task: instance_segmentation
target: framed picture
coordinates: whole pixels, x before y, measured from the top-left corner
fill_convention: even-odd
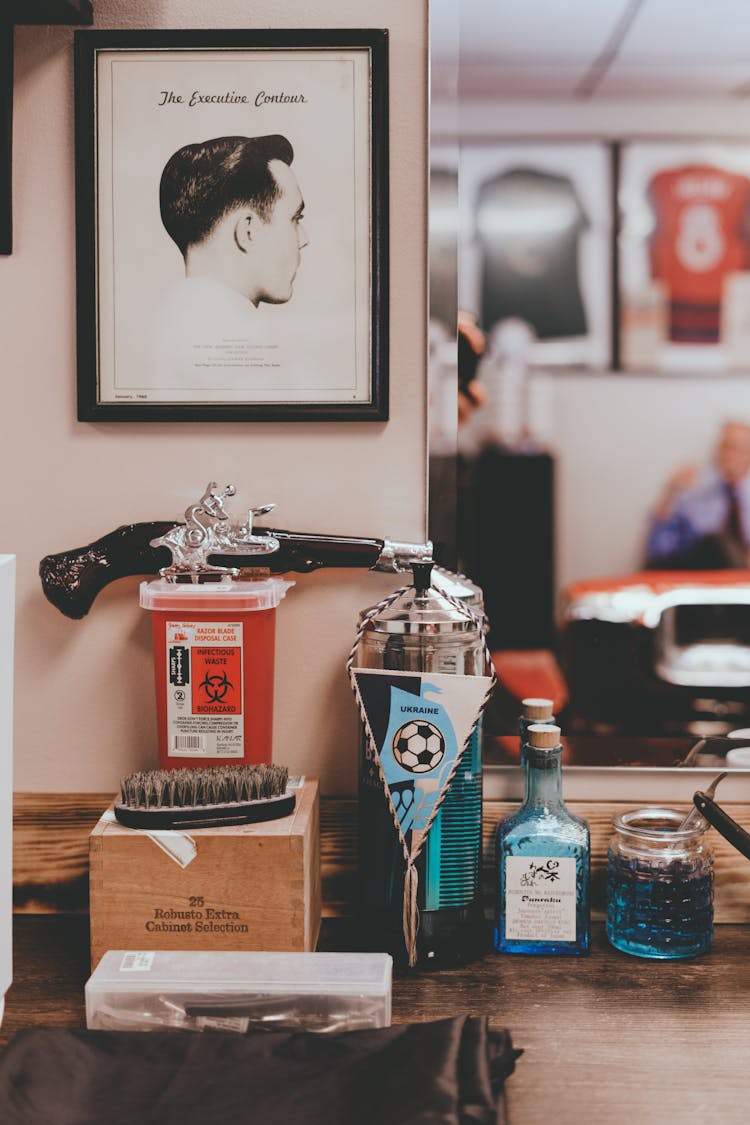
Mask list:
[[[385,420],[388,416],[388,152],[387,31],[371,29],[229,31],[95,31],[76,34],[78,369],[78,418],[84,421]]]
[[[489,340],[489,353],[505,353],[505,333],[512,332],[514,355],[518,352],[522,320],[526,326],[525,360],[546,367],[609,368],[612,356],[612,307],[613,175],[611,149],[606,143],[585,140],[501,140],[462,142],[460,161],[462,216],[459,250],[459,306],[476,314]]]
[[[622,370],[687,374],[750,370],[750,148],[748,144],[687,140],[623,142],[619,156],[619,201],[620,219],[618,268],[620,356]]]

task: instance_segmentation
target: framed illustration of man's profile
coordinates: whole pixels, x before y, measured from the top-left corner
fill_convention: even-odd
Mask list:
[[[78,282],[78,419],[85,421],[385,420],[388,416],[388,174],[387,31],[371,29],[287,31],[95,31],[76,34],[77,260]]]

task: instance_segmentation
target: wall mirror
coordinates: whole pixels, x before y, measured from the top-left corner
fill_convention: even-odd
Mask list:
[[[750,364],[740,360],[748,268],[743,259],[730,272],[741,297],[715,314],[723,335],[681,340],[669,320],[682,297],[655,272],[634,299],[623,301],[624,272],[635,228],[648,266],[653,249],[653,177],[693,167],[706,176],[730,154],[726,175],[750,175],[750,65],[734,48],[750,31],[750,11],[742,0],[721,0],[721,11],[667,0],[525,4],[522,0],[442,0],[432,5],[431,230],[431,535],[447,544],[446,563],[461,566],[484,587],[500,673],[509,690],[490,719],[499,735],[513,732],[518,694],[557,694],[575,760],[582,768],[632,765],[670,772],[699,736],[719,736],[750,725],[750,573],[737,566],[712,573],[643,571],[650,514],[678,468],[693,464],[699,477],[710,474],[722,423],[732,419],[750,422]],[[486,403],[453,433],[449,388],[455,391],[453,292],[458,306],[478,315],[487,346],[478,371]],[[643,148],[656,160],[643,174],[646,205],[631,215],[632,187],[622,177]],[[745,205],[738,225],[717,235],[747,243]],[[455,447],[458,451],[457,506],[451,509]],[[713,769],[716,755],[690,760]]]

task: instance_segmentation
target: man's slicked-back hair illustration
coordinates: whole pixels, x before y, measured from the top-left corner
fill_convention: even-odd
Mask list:
[[[265,222],[269,217],[280,192],[268,163],[276,159],[290,166],[293,159],[293,148],[282,134],[250,138],[242,136],[221,137],[184,146],[171,156],[163,171],[160,184],[160,208],[162,221],[167,232],[185,257],[189,247],[205,240],[224,216],[239,207],[250,206]]]

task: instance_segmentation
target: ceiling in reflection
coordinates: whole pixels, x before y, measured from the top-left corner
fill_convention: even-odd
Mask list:
[[[461,98],[475,100],[514,98],[648,99],[657,97],[742,98],[750,97],[750,0],[605,0],[460,0]],[[455,28],[451,21],[440,21],[440,0],[433,5],[433,59],[437,64],[455,49]]]

